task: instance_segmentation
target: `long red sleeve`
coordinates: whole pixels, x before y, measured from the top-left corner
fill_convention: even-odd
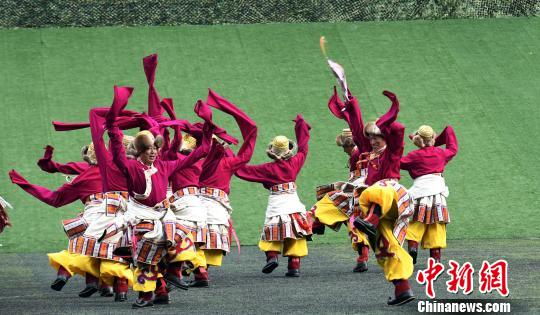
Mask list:
[[[148,84],[148,115],[154,119],[159,122],[164,120],[163,113],[163,109],[160,105],[160,99],[154,85],[156,67],[157,69],[158,58],[157,54],[153,54],[144,58],[143,59],[143,65]]]
[[[435,138],[435,146],[446,145],[446,149],[444,149],[445,154],[446,158],[446,162],[449,162],[458,152],[458,142],[453,128],[450,124]]]
[[[70,183],[66,183],[56,190],[52,191],[47,188],[29,183],[27,180],[14,170],[11,170],[9,173],[12,183],[16,184],[28,193],[43,202],[54,207],[60,207],[72,203],[78,199],[84,203],[87,197],[93,194],[102,192],[101,179],[100,180],[99,170],[96,166],[92,166],[83,172]]]
[[[210,89],[207,101],[207,104],[229,114],[234,117],[239,127],[243,137],[244,142],[243,143],[235,157],[226,158],[226,162],[233,171],[233,172],[244,164],[246,164],[251,158],[253,154],[257,135],[257,128],[256,124],[253,120],[237,107]]]
[[[121,112],[127,105],[128,100],[132,93],[133,88],[127,87],[122,87],[114,86],[114,96],[113,103],[110,108],[105,117],[105,124],[108,129],[108,133],[114,162],[120,171],[122,171],[127,177],[128,175],[127,168],[128,160],[125,154],[125,150],[122,143],[123,135],[117,125],[116,119]]]
[[[308,145],[310,137],[310,132],[311,126],[303,119],[302,115],[298,114],[294,121],[295,123],[295,134],[298,146],[298,150],[297,154],[290,159],[295,168],[298,173],[304,164],[307,157],[308,151],[309,146]]]
[[[308,143],[310,136],[309,131],[311,127],[305,121],[301,115],[298,115],[295,120],[295,130],[298,147],[298,153],[288,160],[282,160],[256,165],[244,165],[236,171],[235,175],[242,179],[249,181],[262,183],[264,187],[269,188],[277,184],[291,182],[295,181],[306,159],[308,151]]]
[[[104,108],[95,108],[90,111],[91,134],[94,145],[96,156],[102,179],[103,192],[116,191],[128,191],[127,183],[124,172],[119,169],[114,162],[112,155],[107,148],[103,139],[103,137],[105,130],[105,120],[104,118],[108,112],[108,109]]]
[[[353,137],[353,141],[356,145],[359,151],[362,153],[371,151],[371,145],[369,139],[365,137],[364,132],[364,124],[357,98],[353,96],[349,100],[345,102],[345,106],[344,117],[351,131]]]
[[[376,123],[379,128],[383,134],[389,133],[389,128],[391,127],[392,123],[396,121],[400,109],[400,105],[396,95],[394,93],[387,91],[382,92],[392,103],[390,108],[387,113],[386,113],[378,119]]]
[[[50,173],[60,173],[68,175],[77,175],[90,167],[87,162],[69,162],[64,164],[53,161],[52,157],[54,149],[53,146],[46,146],[44,156],[38,160],[37,165],[44,171]]]
[[[205,186],[219,189],[229,193],[230,189],[230,181],[232,176],[239,168],[248,163],[252,156],[257,135],[257,128],[255,122],[251,120],[248,116],[234,105],[210,90],[207,102],[207,104],[223,111],[233,116],[240,128],[244,141],[237,155],[230,157],[226,155],[223,147],[218,144],[214,144],[209,155],[204,162],[202,171],[200,177],[200,187]]]

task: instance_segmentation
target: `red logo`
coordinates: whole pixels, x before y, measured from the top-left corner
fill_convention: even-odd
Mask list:
[[[499,260],[494,263],[490,265],[488,261],[483,261],[481,269],[479,273],[480,292],[485,294],[490,292],[493,290],[497,290],[501,296],[508,296],[509,294],[507,275],[508,265],[507,261],[503,260]]]
[[[473,291],[473,277],[474,269],[469,261],[465,263],[460,267],[459,263],[453,260],[449,260],[450,269],[446,272],[451,277],[449,281],[446,282],[448,292],[457,293],[461,289],[463,290],[463,294],[468,295]]]
[[[435,292],[433,286],[434,281],[442,274],[445,268],[443,264],[436,262],[431,256],[428,260],[428,267],[424,270],[419,270],[417,273],[416,279],[419,284],[426,284],[426,293],[429,298],[435,298]]]
[[[492,264],[487,261],[483,261],[482,266],[479,272],[479,289],[481,293],[486,294],[496,290],[500,295],[505,297],[509,295],[508,282],[508,263],[504,260],[498,260]],[[452,259],[449,262],[450,267],[446,273],[450,276],[450,280],[446,281],[447,291],[455,294],[462,290],[463,294],[468,295],[473,291],[474,281],[473,275],[475,271],[471,263],[467,262],[462,265]],[[420,284],[426,285],[426,295],[430,298],[435,298],[435,293],[433,284],[443,272],[445,268],[443,264],[436,262],[433,258],[429,258],[427,269],[417,271],[416,281]]]

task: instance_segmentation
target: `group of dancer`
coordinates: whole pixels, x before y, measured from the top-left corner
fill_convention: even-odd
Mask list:
[[[296,179],[306,160],[311,127],[299,113],[293,121],[296,140],[276,135],[265,150],[271,162],[258,165],[249,165],[257,138],[257,125],[243,110],[210,89],[206,101],[197,100],[194,110],[201,121],[193,122],[177,118],[171,99],[160,98],[154,86],[157,54],[142,59],[148,83],[148,111],[141,113],[126,109],[133,88],[115,86],[112,105],[107,108],[94,108],[89,111],[89,121],[76,123],[53,122],[56,131],[90,128],[92,142],[82,150],[83,162],[60,163],[53,160],[53,148],[48,145],[38,165],[44,172],[68,174],[70,180],[55,191],[32,184],[13,169],[9,174],[12,182],[36,198],[53,207],[60,207],[80,200],[85,208],[77,217],[62,221],[68,240],[68,250],[48,254],[50,263],[58,275],[50,287],[59,292],[75,273],[86,278],[86,286],[78,295],[86,298],[98,292],[103,296],[114,296],[114,301],[126,301],[129,286],[139,294],[132,306],[137,308],[170,303],[169,292],[174,288],[209,287],[208,267],[221,267],[223,256],[230,251],[232,239],[236,237],[231,218],[232,209],[229,199],[231,178],[235,176],[247,181],[260,183],[270,192],[259,247],[267,256],[262,273],[271,273],[278,267],[280,254],[288,258],[286,277],[299,277],[301,258],[308,255],[308,240],[315,234],[323,234],[326,226],[337,231],[344,224],[348,229],[353,249],[359,253],[354,272],[366,272],[369,252],[372,248],[387,280],[395,284],[395,295],[387,303],[398,306],[414,299],[408,280],[412,274],[419,246],[430,249],[430,256],[440,261],[440,249],[446,247],[446,224],[450,221],[446,204],[448,193],[442,174],[445,166],[457,152],[457,141],[451,125],[437,136],[430,126],[422,126],[409,137],[419,148],[403,156],[405,127],[397,121],[400,103],[393,93],[385,91],[392,104],[389,111],[376,121],[364,123],[357,99],[347,90],[343,102],[335,90],[329,101],[330,111],[349,125],[337,137],[336,142],[349,156],[349,176],[345,180],[317,187],[317,204],[308,211],[298,197]],[[240,142],[212,121],[213,109],[234,117],[242,136],[242,142],[236,154],[230,147]],[[400,169],[407,170],[415,181],[409,190],[399,184]],[[140,128],[134,137],[123,134],[127,129]],[[110,140],[107,146],[104,137],[106,131]],[[401,247],[408,240],[408,252]]]

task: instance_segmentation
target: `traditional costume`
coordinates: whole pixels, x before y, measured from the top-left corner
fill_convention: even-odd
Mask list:
[[[401,159],[401,169],[408,171],[414,182],[409,192],[413,200],[414,212],[408,228],[406,237],[408,241],[409,253],[413,258],[413,263],[416,263],[419,242],[422,244],[422,248],[430,250],[430,256],[439,262],[441,258],[441,249],[446,247],[446,224],[451,223],[446,201],[448,190],[443,175],[445,165],[458,153],[458,143],[453,128],[448,125],[437,138],[431,126],[421,126],[411,140],[420,148],[410,152]],[[446,148],[438,147],[446,144]]]
[[[294,277],[299,277],[300,259],[308,254],[307,242],[306,237],[311,236],[311,223],[307,216],[305,207],[300,200],[297,193],[296,179],[307,157],[310,126],[305,121],[299,114],[294,121],[296,123],[295,128],[297,144],[283,136],[276,136],[268,147],[267,154],[275,161],[258,165],[245,165],[236,172],[237,176],[245,180],[262,183],[265,188],[269,190],[270,194],[266,211],[265,221],[258,248],[266,254],[266,264],[262,270],[263,273],[271,273],[278,265],[278,256],[281,252],[288,260],[288,270],[285,276]]]
[[[60,207],[79,200],[84,204],[84,212],[77,218],[63,221],[64,229],[69,239],[69,245],[68,249],[57,253],[48,254],[50,264],[57,272],[57,278],[50,287],[54,290],[60,291],[67,281],[76,273],[86,277],[86,288],[78,294],[82,297],[88,297],[97,291],[99,278],[99,261],[91,257],[83,255],[84,246],[74,246],[78,236],[84,233],[90,222],[94,220],[102,205],[103,201],[101,180],[98,165],[91,165],[70,182],[66,183],[56,190],[52,191],[44,187],[32,184],[14,170],[9,171],[9,175],[13,183],[18,185],[24,190],[36,198],[49,205],[55,207]]]
[[[384,90],[383,94],[391,100],[392,105],[389,111],[375,122],[367,123],[363,131],[366,140],[372,137],[383,137],[387,144],[377,152],[372,151],[359,161],[361,169],[366,169],[366,176],[365,183],[370,186],[363,190],[356,190],[355,211],[361,211],[361,215],[356,218],[354,222],[355,227],[366,234],[369,238],[370,246],[374,249],[378,263],[382,268],[387,280],[392,282],[395,287],[395,298],[388,300],[388,305],[400,305],[412,301],[414,297],[408,281],[413,272],[412,258],[402,247],[406,234],[409,218],[413,212],[410,196],[405,188],[398,182],[400,175],[400,160],[402,156],[404,145],[403,140],[404,126],[396,121],[399,110],[399,103],[395,94]],[[345,111],[352,114],[357,100],[353,98],[345,103]]]
[[[225,148],[216,140],[213,144],[211,151],[204,161],[199,179],[200,195],[207,212],[207,230],[206,243],[203,247],[207,266],[221,266],[223,255],[230,251],[232,228],[230,217],[232,210],[228,196],[230,192],[230,184],[231,178],[236,171],[249,162],[252,156],[257,135],[257,128],[254,121],[234,105],[210,89],[207,104],[220,110],[234,117],[240,129],[244,141],[237,154],[227,153]],[[197,284],[197,272],[195,278]]]
[[[104,238],[109,238],[119,230],[128,230],[133,248],[132,253],[133,258],[136,263],[134,290],[139,292],[139,296],[133,306],[138,307],[151,306],[158,275],[157,265],[166,253],[168,248],[175,248],[178,254],[183,254],[182,260],[190,260],[195,258],[195,252],[190,234],[180,236],[176,231],[176,219],[169,207],[167,196],[168,179],[170,175],[194,163],[206,154],[209,148],[209,141],[212,128],[206,128],[205,137],[206,141],[198,149],[193,151],[187,158],[174,161],[165,161],[159,158],[151,165],[144,165],[140,159],[134,160],[127,160],[121,141],[122,134],[115,120],[127,102],[115,102],[107,114],[106,123],[113,153],[113,161],[127,179],[129,198],[123,221],[107,232]],[[157,148],[161,147],[160,136],[156,138],[148,131],[142,131],[135,136],[134,144],[138,155],[145,151],[153,146]],[[131,95],[132,88],[121,88],[115,87],[115,95]]]
[[[350,99],[351,104],[349,111],[345,111],[345,106],[338,97],[335,87],[334,92],[328,103],[329,108],[335,116],[346,121],[350,129],[345,129],[336,139],[336,145],[345,146],[354,143],[355,147],[350,151],[348,164],[349,168],[349,176],[346,182],[341,181],[317,187],[317,202],[311,210],[316,219],[313,227],[314,234],[324,234],[324,226],[328,226],[334,230],[338,231],[342,224],[346,225],[349,232],[352,247],[358,254],[353,272],[364,272],[368,270],[367,262],[369,257],[369,243],[365,234],[357,230],[351,222],[353,219],[354,189],[364,189],[366,185],[367,170],[360,160],[371,152],[371,145],[363,133],[364,125],[359,105],[355,98]]]

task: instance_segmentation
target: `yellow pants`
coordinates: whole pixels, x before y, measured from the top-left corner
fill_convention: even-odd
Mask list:
[[[204,254],[207,266],[218,266],[218,267],[222,265],[223,251],[219,249],[204,249]]]
[[[70,268],[69,264],[72,259],[81,254],[76,254],[70,253],[66,250],[56,253],[48,253],[47,255],[49,258],[49,263],[57,272],[61,266],[62,267],[69,272],[72,277],[74,275],[74,271]]]
[[[134,285],[133,284],[133,272],[127,264],[115,261],[102,259],[100,266],[100,280],[107,285],[112,286],[114,283],[114,279],[115,277],[127,279],[130,286]]]
[[[88,256],[78,254],[78,255],[72,257],[69,262],[69,267],[71,271],[84,277],[87,273],[97,278],[101,277],[100,276],[100,259]]]
[[[266,241],[260,240],[258,245],[260,250],[264,252],[273,251],[281,253],[283,249],[283,256],[288,257],[304,257],[308,255],[308,250],[306,238],[296,239],[287,238],[282,241]]]
[[[316,208],[315,213],[315,217],[322,223],[330,227],[334,226],[335,224],[342,223],[346,223],[351,239],[352,248],[356,251],[358,250],[358,244],[362,244],[369,247],[369,243],[365,234],[357,230],[354,226],[350,226],[348,222],[349,217],[339,210],[329,198],[327,194],[315,204]]]
[[[322,223],[326,225],[331,227],[338,223],[345,223],[348,221],[349,217],[339,210],[329,198],[327,194],[315,204],[316,209],[315,212],[315,217]]]
[[[403,249],[401,245],[393,234],[394,225],[398,217],[397,198],[397,193],[392,187],[377,183],[364,190],[360,196],[359,201],[364,217],[368,214],[370,207],[373,203],[378,204],[381,208],[381,214],[379,224],[377,228],[377,247],[375,251],[378,263],[381,267],[388,281],[410,278],[413,273],[413,265],[412,258],[407,251]]]
[[[163,276],[157,271],[157,266],[149,266],[143,269],[137,267],[133,273],[133,280],[134,278],[133,286],[133,290],[139,292],[151,292],[156,291],[157,279]]]
[[[192,261],[193,265],[193,269],[197,269],[198,267],[202,267],[206,269],[207,263],[207,261],[204,250],[203,250],[199,247],[201,246],[197,244],[196,247],[196,258]]]
[[[183,239],[179,248],[184,249],[177,254],[174,254],[174,258],[169,262],[189,262],[195,265],[197,257],[197,253],[193,242],[191,232],[187,237]]]
[[[426,224],[416,221],[411,221],[407,230],[406,239],[420,243],[423,249],[447,248],[446,239],[446,223],[438,223]]]

